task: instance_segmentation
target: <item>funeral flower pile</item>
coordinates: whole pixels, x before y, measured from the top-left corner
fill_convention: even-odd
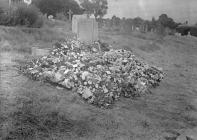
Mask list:
[[[104,46],[99,42],[93,44],[88,46],[76,40],[65,40],[67,41],[56,43],[53,49],[48,56],[44,56],[38,59],[33,60],[21,68],[24,74],[36,80],[41,80],[47,82],[54,83],[62,87],[69,89],[76,89],[77,93],[80,94],[83,99],[90,103],[100,107],[108,107],[122,96],[125,97],[134,97],[139,96],[147,92],[150,87],[154,87],[158,86],[164,75],[162,71],[155,67],[150,66],[137,58],[129,51],[123,50],[117,50],[109,49]]]

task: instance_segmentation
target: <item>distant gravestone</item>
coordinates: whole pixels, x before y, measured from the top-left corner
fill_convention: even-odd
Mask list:
[[[69,9],[68,13],[69,17],[69,21],[73,20],[72,19],[72,16],[73,12]]]
[[[53,15],[49,15],[48,18],[49,20],[54,21],[55,21],[54,18],[54,16]]]
[[[73,18],[72,25],[72,29],[73,33],[76,33],[77,34],[77,38],[81,41],[87,43],[91,43],[98,40],[98,24],[95,19],[89,18],[87,18],[87,15],[74,15]]]

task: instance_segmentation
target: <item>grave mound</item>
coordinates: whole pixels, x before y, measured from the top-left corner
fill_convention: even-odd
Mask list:
[[[155,87],[159,85],[165,74],[158,68],[147,64],[142,61],[129,51],[123,50],[124,49],[117,50],[111,49],[104,45],[100,42],[96,42],[90,45],[86,45],[77,40],[71,40],[69,39],[63,42],[59,42],[54,45],[49,55],[44,56],[38,59],[35,59],[28,62],[23,66],[21,66],[21,71],[27,76],[35,80],[37,80],[52,83],[64,88],[72,90],[78,93],[83,99],[89,103],[97,106],[106,108],[110,107],[113,103],[121,97],[125,97],[130,98],[140,96],[148,92],[151,87]]]

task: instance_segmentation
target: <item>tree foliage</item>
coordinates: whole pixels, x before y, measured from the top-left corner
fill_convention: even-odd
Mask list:
[[[107,15],[108,4],[107,0],[80,0],[81,4],[81,5],[90,16],[92,14],[96,17],[94,18],[99,18],[97,17],[102,18],[106,13]]]
[[[121,21],[122,20],[118,17],[117,17],[114,15],[111,20],[112,20],[112,26],[119,26]]]
[[[65,13],[67,16],[67,12],[69,11],[70,8],[74,14],[78,14],[82,13],[82,10],[79,5],[75,0],[34,0],[33,2],[40,10],[43,14],[51,15],[55,16],[58,13]]]
[[[133,22],[134,26],[139,27],[143,24],[144,20],[142,18],[138,17],[137,17],[133,19]]]
[[[173,19],[169,17],[165,14],[163,14],[159,16],[158,23],[165,27],[166,28],[167,27],[171,29],[175,29],[177,27],[177,23],[175,23]]]
[[[14,21],[16,25],[20,25],[30,27],[41,27],[43,23],[43,22],[40,16],[40,12],[38,8],[33,5],[31,5],[27,7],[26,4],[22,4],[20,5],[19,5],[14,13]]]
[[[43,23],[43,18],[42,20],[41,14],[38,8],[33,5],[28,6],[25,4],[19,4],[14,11],[8,14],[9,13],[4,12],[1,14],[0,15],[0,25],[9,26],[16,26],[16,25],[29,27],[38,28],[42,27]]]

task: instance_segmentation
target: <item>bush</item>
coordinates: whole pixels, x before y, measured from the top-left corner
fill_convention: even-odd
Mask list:
[[[55,18],[59,20],[66,21],[68,20],[66,16],[65,17],[64,13],[57,13],[55,17]]]
[[[0,15],[4,13],[3,7],[2,9],[0,6]]]
[[[165,28],[163,25],[159,24],[157,27],[157,34],[161,37],[165,36],[166,35]]]
[[[39,10],[39,9],[32,5],[28,6],[24,4],[21,5],[20,4],[16,10],[15,9],[14,16],[14,22],[16,25],[20,25],[30,27],[38,27],[38,28],[42,26],[43,24],[43,22],[41,16],[40,16],[41,14]]]
[[[7,23],[8,21],[9,23],[9,18],[7,14],[6,15],[4,11],[0,6],[0,25],[3,25]]]
[[[18,25],[25,26],[29,27],[38,28],[42,27],[43,23],[43,19],[40,12],[38,8],[37,8],[33,5],[28,6],[25,4],[20,4],[22,5],[18,5],[17,9],[10,13],[7,13],[1,9],[0,10],[0,25],[10,26],[14,26]]]
[[[10,18],[8,14],[3,13],[1,14],[0,15],[0,25],[9,25],[10,23]]]

